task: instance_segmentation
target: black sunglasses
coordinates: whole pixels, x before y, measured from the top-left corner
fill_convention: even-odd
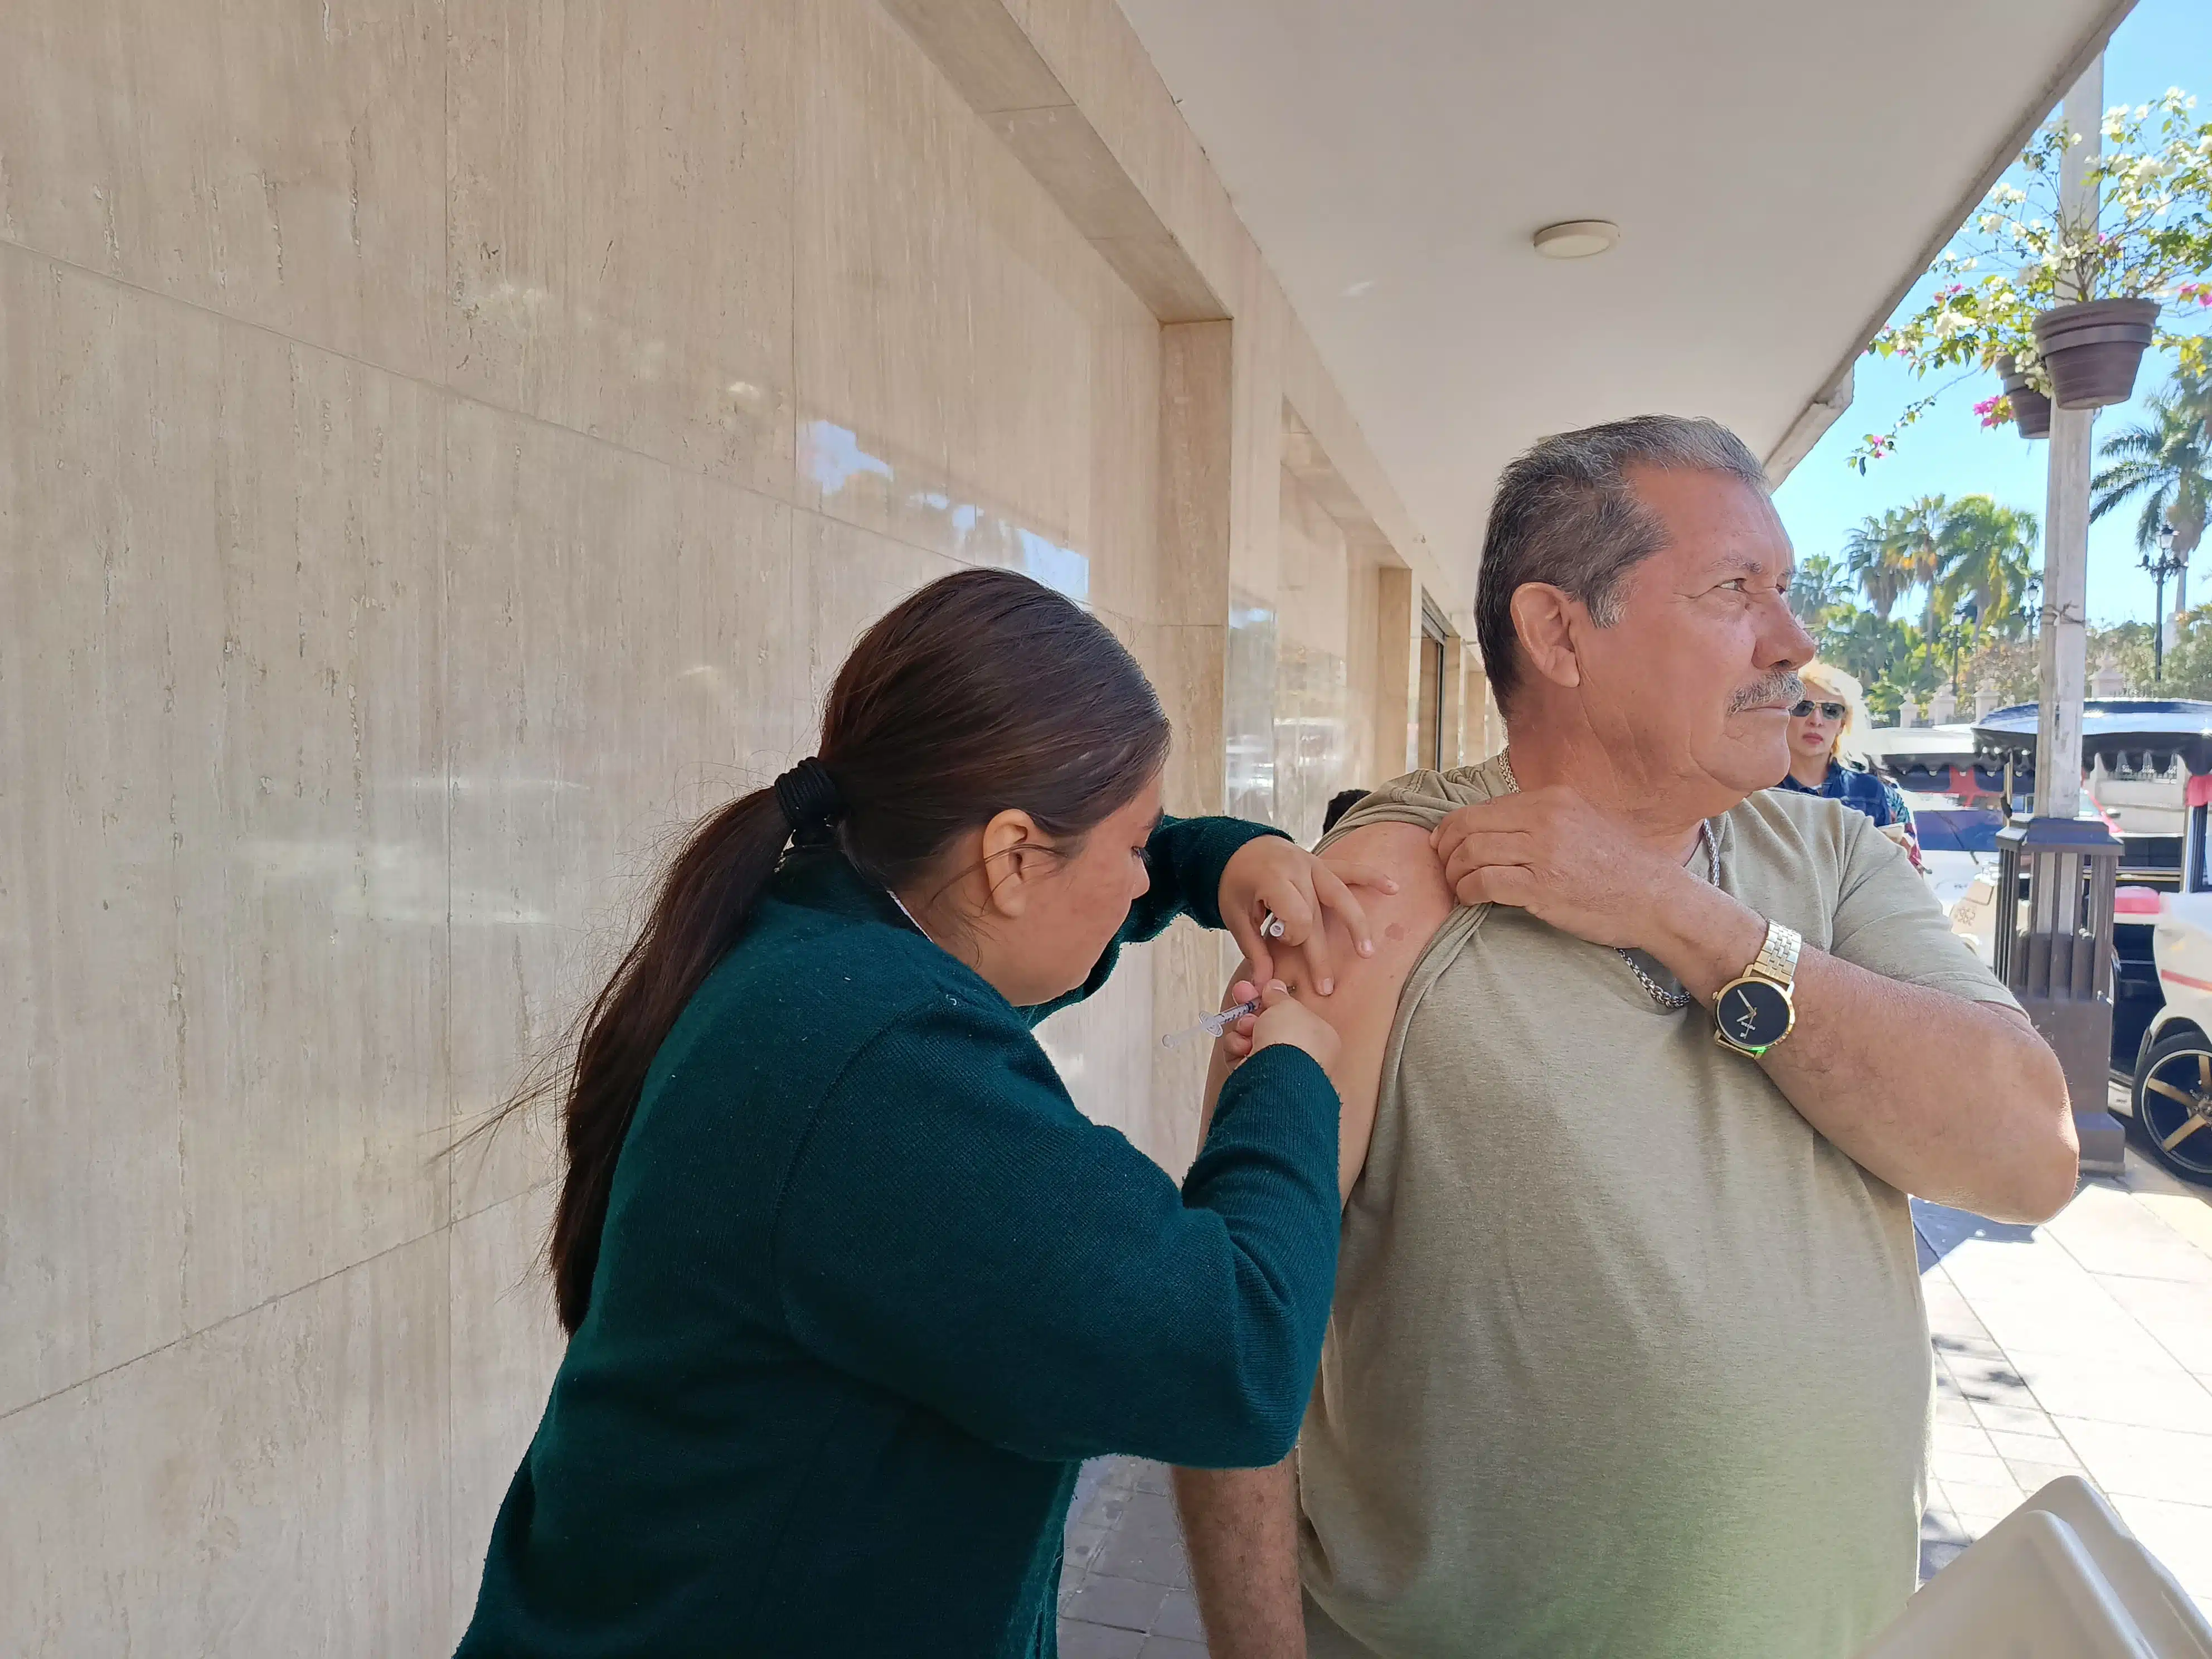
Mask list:
[[[1816,702],[1811,699],[1806,699],[1798,702],[1790,712],[1794,718],[1802,719],[1809,717],[1817,707],[1824,718],[1831,721],[1840,721],[1847,712],[1846,704],[1838,702]]]

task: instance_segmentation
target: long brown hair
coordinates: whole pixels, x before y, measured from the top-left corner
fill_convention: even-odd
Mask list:
[[[817,758],[840,805],[834,833],[843,853],[866,878],[894,890],[921,877],[954,837],[1009,808],[1024,811],[1067,852],[1088,830],[1133,799],[1164,763],[1170,730],[1154,691],[1135,661],[1103,624],[1064,597],[1013,571],[978,568],[946,576],[913,593],[866,630],[839,671],[826,706]],[[501,1115],[546,1094],[560,1095],[567,1165],[548,1249],[560,1320],[572,1334],[586,1314],[617,1160],[653,1057],[691,997],[744,933],[793,833],[773,787],[752,792],[701,819],[680,845],[660,882],[645,925],[580,1019],[569,1066],[508,1102]]]

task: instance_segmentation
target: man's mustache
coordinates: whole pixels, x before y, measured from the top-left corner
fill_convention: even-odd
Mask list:
[[[1734,713],[1765,706],[1792,706],[1802,697],[1802,683],[1795,670],[1781,669],[1770,673],[1751,685],[1739,690],[1732,699],[1729,712]]]

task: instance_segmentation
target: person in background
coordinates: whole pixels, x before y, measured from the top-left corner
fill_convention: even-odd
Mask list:
[[[1871,724],[1858,680],[1834,665],[1816,660],[1800,670],[1804,696],[1790,711],[1789,746],[1790,769],[1777,787],[1837,799],[1866,814],[1888,838],[1905,848],[1917,870],[1923,867],[1917,836],[1900,789],[1868,769],[1861,746]]]
[[[1341,791],[1332,797],[1325,810],[1322,833],[1324,837],[1334,828],[1339,819],[1370,793],[1364,788],[1354,787]]]
[[[557,1078],[567,1158],[549,1249],[567,1352],[493,1531],[465,1659],[753,1655],[1049,1659],[1066,1514],[1080,1459],[1114,1451],[1216,1466],[1274,1463],[1295,1438],[1322,1344],[1336,1267],[1338,1115],[1333,1030],[1273,979],[1263,921],[1271,912],[1310,991],[1329,989],[1334,970],[1314,953],[1325,909],[1364,953],[1370,930],[1345,881],[1275,831],[1225,818],[1169,819],[1159,808],[1170,722],[1135,660],[1081,607],[1016,572],[986,568],[949,575],[905,599],[860,640],[830,690],[817,755],[701,821],[679,849],[641,932],[586,1013],[574,1060]],[[1236,1025],[1260,1048],[1228,1084],[1188,1176],[1179,1185],[1121,1135],[1079,1113],[1031,1029],[1104,984],[1122,946],[1158,934],[1178,914],[1234,933],[1253,959],[1262,1006]]]

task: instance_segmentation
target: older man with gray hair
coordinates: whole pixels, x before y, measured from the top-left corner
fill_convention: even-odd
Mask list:
[[[1370,904],[1376,955],[1342,951],[1335,994],[1311,1004],[1340,1031],[1344,1219],[1336,1308],[1295,1466],[1177,1474],[1195,1577],[1215,1659],[1607,1655],[1646,1659],[1844,1659],[1894,1616],[1914,1586],[1932,1374],[1907,1193],[2010,1219],[2045,1218],[2071,1196],[2077,1155],[2060,1066],[2002,987],[1957,940],[1904,854],[1861,815],[1824,799],[1770,790],[1787,769],[1786,720],[1813,645],[1787,605],[1793,557],[1756,459],[1717,424],[1653,416],[1546,439],[1505,471],[1490,519],[1476,605],[1480,647],[1507,725],[1508,748],[1475,768],[1404,777],[1351,810],[1324,844],[1328,855],[1390,869],[1401,890]],[[1216,1058],[1217,1076],[1244,1044],[1232,1033]]]

